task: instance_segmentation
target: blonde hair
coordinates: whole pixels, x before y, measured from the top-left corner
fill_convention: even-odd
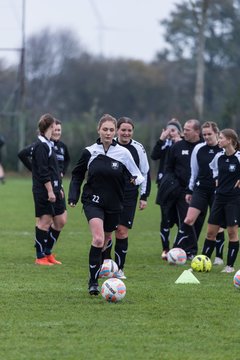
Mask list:
[[[219,134],[219,129],[216,123],[212,121],[207,121],[202,125],[202,129],[205,128],[210,128],[208,127],[213,128],[211,129],[215,132],[213,133]]]
[[[103,124],[104,123],[107,121],[111,121],[114,125],[115,128],[117,128],[117,122],[116,118],[115,118],[109,114],[104,114],[100,119],[98,123],[97,129],[99,130]]]

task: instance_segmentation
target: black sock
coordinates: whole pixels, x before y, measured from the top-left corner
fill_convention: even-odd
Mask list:
[[[194,253],[197,253],[196,247],[197,241],[194,226],[189,225],[185,223],[183,223],[177,234],[176,238],[174,242],[174,247],[179,247],[189,252],[190,253],[193,248],[195,249]]]
[[[216,257],[218,257],[222,259],[223,257],[223,251],[225,238],[224,233],[224,231],[217,233],[216,242]]]
[[[98,276],[99,274],[102,261],[102,248],[98,248],[92,245],[91,246],[89,254],[89,271],[90,275],[89,284],[96,283],[98,283]]]
[[[213,240],[211,240],[205,239],[204,245],[203,247],[202,254],[208,256],[210,259],[211,257],[211,256],[213,252],[215,247],[215,243],[217,243]]]
[[[237,242],[229,242],[228,250],[227,261],[227,265],[233,267],[239,251],[239,241],[235,241]]]
[[[121,239],[116,238],[115,249],[115,261],[117,264],[119,268],[119,269],[123,270],[126,258],[126,256],[128,248],[128,236],[127,238]]]
[[[50,255],[53,247],[55,245],[60,234],[60,231],[58,231],[50,227],[48,233],[48,238],[46,246],[44,251],[46,255]]]
[[[170,229],[162,225],[161,224],[160,231],[160,236],[162,244],[162,246],[163,250],[168,251],[169,251],[169,237]]]
[[[102,253],[102,261],[104,261],[106,259],[111,259],[111,255],[112,243],[112,239],[109,239],[105,250]]]
[[[195,229],[195,225],[190,225],[184,224],[185,226],[185,233],[189,235],[188,236],[186,239],[185,244],[185,250],[187,254],[196,255],[197,255],[198,251],[198,244],[197,237]]]
[[[37,227],[35,227],[35,231],[36,235],[35,240],[35,245],[37,258],[43,258],[45,255],[44,249],[47,242],[48,236],[48,232],[40,229]]]

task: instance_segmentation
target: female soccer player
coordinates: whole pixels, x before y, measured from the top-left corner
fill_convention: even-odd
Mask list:
[[[50,266],[54,264],[61,264],[52,253],[52,249],[57,240],[62,229],[66,222],[64,194],[62,190],[61,177],[57,158],[55,153],[53,150],[53,145],[50,140],[55,128],[55,119],[49,114],[45,114],[40,117],[38,124],[39,136],[33,147],[32,154],[32,160],[31,164],[33,187],[32,186],[35,208],[35,216],[37,217],[35,245],[37,258],[36,257],[35,263],[39,265],[45,265]]]
[[[98,277],[102,261],[102,249],[109,239],[112,232],[116,229],[119,222],[119,217],[123,207],[124,191],[126,182],[132,184],[132,186],[139,185],[145,180],[134,161],[130,152],[126,149],[118,144],[114,139],[116,133],[117,123],[115,118],[108,114],[104,114],[99,121],[98,128],[99,138],[96,143],[84,149],[80,158],[72,173],[72,177],[69,189],[68,202],[71,207],[75,206],[79,200],[81,187],[87,171],[87,180],[83,188],[81,198],[85,215],[89,223],[90,230],[92,235],[92,242],[89,254],[89,268],[90,276],[88,289],[90,295],[99,295],[98,281]]]
[[[56,154],[58,160],[61,176],[62,177],[64,176],[66,172],[70,162],[70,157],[68,149],[65,143],[60,140],[62,135],[62,124],[60,120],[56,119],[55,120],[55,124],[56,122],[55,128],[52,134],[51,140],[53,141],[54,145],[54,150]]]
[[[55,125],[51,136],[51,140],[52,146],[57,158],[61,177],[62,178],[66,172],[70,161],[70,158],[67,146],[60,140],[62,132],[62,128],[61,121],[54,118],[55,120]],[[34,143],[19,151],[18,156],[27,169],[32,172],[32,159],[33,151],[35,147],[36,143]],[[64,225],[67,221],[67,212],[66,208],[65,195],[64,195],[63,199],[65,206],[65,210],[61,217],[61,221]],[[56,242],[61,232],[55,232],[55,242]],[[55,227],[53,224],[53,228],[59,228],[57,223]],[[38,222],[38,218],[36,218],[36,225]],[[51,257],[53,262],[53,254]],[[56,260],[56,263],[61,263]],[[44,261],[40,261],[41,263]],[[63,186],[62,189],[63,192]]]
[[[65,174],[69,165],[70,161],[70,157],[68,149],[65,143],[64,143],[60,140],[62,133],[62,128],[61,121],[57,119],[55,119],[55,126],[54,130],[52,134],[51,141],[53,142],[53,146],[58,162],[60,170],[61,177],[63,177]],[[29,171],[32,171],[32,154],[34,147],[35,143],[32,144],[19,151],[18,156],[19,158],[25,166]]]
[[[161,212],[160,233],[161,240],[162,244],[162,254],[161,256],[163,260],[167,260],[167,254],[170,248],[170,243],[169,238],[170,234],[170,230],[176,222],[178,225],[178,221],[177,210],[175,204],[172,205],[170,199],[163,201],[162,190],[160,186],[165,173],[169,151],[172,145],[178,141],[182,140],[182,128],[180,122],[176,119],[171,119],[167,124],[165,129],[162,130],[161,134],[154,147],[151,153],[151,160],[159,160],[159,165],[156,182],[158,187],[158,190],[156,200],[156,204],[160,205]]]
[[[236,132],[232,129],[225,129],[220,132],[218,144],[220,148],[224,149],[224,151],[217,153],[210,164],[216,183],[216,192],[215,196],[208,221],[207,236],[204,243],[202,254],[206,255],[210,258],[215,247],[217,233],[218,233],[220,226],[227,228],[229,243],[227,259],[227,265],[221,272],[230,273],[234,272],[234,265],[239,249],[238,229],[240,220],[240,143]]]
[[[140,187],[140,192],[139,209],[142,210],[146,208],[147,204],[147,198],[149,197],[151,188],[151,183],[149,165],[145,149],[142,144],[132,139],[134,128],[133,120],[127,117],[120,117],[117,122],[117,143],[129,150],[132,155],[135,162],[144,178],[144,180]],[[125,188],[124,193],[123,211],[121,212],[120,221],[115,234],[116,239],[115,246],[115,262],[117,263],[119,270],[116,274],[116,277],[122,279],[126,278],[123,271],[125,263],[128,247],[128,230],[132,228],[136,209],[139,191],[138,187],[128,183]],[[107,245],[107,249],[103,253],[104,258],[111,258],[110,254],[111,250],[112,239],[110,239]]]

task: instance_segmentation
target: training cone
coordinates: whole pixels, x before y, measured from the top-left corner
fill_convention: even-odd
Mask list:
[[[191,270],[191,269],[187,270],[184,270],[183,272],[175,282],[175,284],[200,284],[199,280],[194,276]]]

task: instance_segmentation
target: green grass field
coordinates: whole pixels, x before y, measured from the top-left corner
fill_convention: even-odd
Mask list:
[[[175,284],[175,280],[189,267],[189,262],[183,266],[171,266],[161,260],[161,247],[159,237],[159,209],[155,202],[155,183],[148,207],[144,212],[137,211],[134,226],[130,233],[130,241],[127,262],[125,268],[127,293],[122,302],[115,304],[108,303],[100,296],[92,298],[87,293],[88,267],[88,256],[90,237],[87,224],[80,205],[68,211],[68,222],[63,231],[54,252],[64,265],[47,268],[34,265],[34,214],[30,179],[12,178],[8,176],[6,184],[0,187],[0,234],[1,250],[0,273],[1,279],[0,310],[0,359],[7,360],[41,360],[66,359],[70,360],[89,359],[121,359],[202,360],[240,359],[239,343],[240,323],[240,291],[233,287],[233,274],[221,274],[221,267],[214,267],[210,273],[199,273],[195,274],[201,284]],[[240,268],[240,257],[236,263],[236,271]],[[205,230],[199,243],[201,249]],[[66,190],[69,183],[65,180]]]

